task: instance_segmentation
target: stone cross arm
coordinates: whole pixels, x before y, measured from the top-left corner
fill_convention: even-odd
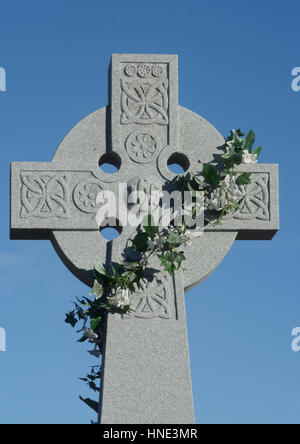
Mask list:
[[[115,188],[112,183],[106,182],[98,168],[93,169],[87,164],[85,168],[83,163],[78,164],[76,159],[63,163],[55,161],[48,163],[13,162],[11,166],[11,226],[10,231],[11,239],[50,239],[52,231],[78,230],[91,231],[98,231],[95,215],[97,210],[96,199],[97,195],[100,191]],[[272,239],[279,227],[278,194],[278,166],[274,164],[249,164],[238,167],[240,172],[251,172],[251,184],[244,187],[245,197],[243,207],[230,218],[225,218],[221,225],[214,226],[210,225],[205,228],[205,232],[237,232],[237,240],[245,239],[262,240]],[[123,181],[129,183],[131,178],[129,174]]]

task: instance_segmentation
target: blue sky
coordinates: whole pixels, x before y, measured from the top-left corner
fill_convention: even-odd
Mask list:
[[[179,55],[179,102],[208,120],[224,135],[232,128],[255,129],[258,143],[264,147],[260,162],[280,164],[281,229],[272,241],[238,241],[212,276],[186,295],[187,315],[196,419],[196,423],[300,423],[300,354],[291,351],[291,330],[300,325],[299,270],[299,239],[298,222],[300,214],[297,195],[298,185],[300,94],[291,90],[292,68],[300,65],[299,52],[300,40],[299,25],[300,3],[296,0],[244,0],[135,1],[55,0],[48,2],[37,0],[0,0],[0,65],[7,70],[7,93],[0,92],[0,195],[2,207],[0,222],[0,326],[7,332],[7,352],[0,352],[0,423],[88,423],[93,415],[77,398],[88,393],[77,378],[84,375],[91,362],[81,345],[76,344],[74,332],[64,324],[64,315],[75,296],[87,295],[88,289],[71,275],[61,262],[48,241],[9,241],[9,162],[14,161],[49,161],[62,138],[84,116],[107,103],[107,70],[111,53],[167,53]]]

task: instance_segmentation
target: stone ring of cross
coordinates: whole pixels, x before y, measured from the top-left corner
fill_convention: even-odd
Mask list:
[[[118,55],[112,55],[110,70],[110,104],[89,115],[76,125],[61,142],[51,162],[47,163],[11,163],[11,239],[50,239],[59,256],[72,273],[89,286],[93,283],[91,270],[97,262],[120,262],[124,250],[133,234],[133,227],[123,226],[118,238],[108,243],[101,235],[95,219],[97,208],[97,196],[100,191],[111,190],[117,195],[120,182],[136,188],[140,186],[150,190],[152,186],[159,188],[176,176],[168,167],[173,163],[179,164],[185,172],[200,171],[204,163],[214,163],[225,140],[214,127],[197,114],[178,105],[178,63],[176,55]],[[193,423],[194,419],[185,318],[184,293],[198,284],[213,272],[236,240],[271,239],[279,228],[278,201],[278,169],[276,164],[248,164],[240,166],[240,171],[252,173],[252,183],[246,187],[246,199],[242,209],[220,225],[206,227],[202,236],[195,238],[192,246],[186,249],[186,271],[177,273],[172,280],[162,274],[137,295],[135,314],[124,319],[118,315],[108,315],[106,349],[104,359],[105,374],[102,392],[101,423]],[[113,164],[117,172],[109,175],[100,168],[105,163]],[[120,393],[126,385],[126,403],[120,402]],[[154,387],[153,373],[157,379]]]

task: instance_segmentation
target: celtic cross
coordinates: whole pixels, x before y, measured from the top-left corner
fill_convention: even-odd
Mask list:
[[[88,285],[92,285],[92,269],[96,262],[122,261],[124,248],[130,249],[130,242],[136,230],[129,226],[122,227],[118,238],[109,243],[101,237],[95,216],[97,211],[97,196],[100,191],[111,190],[118,194],[118,185],[122,183],[150,192],[153,186],[157,188],[176,177],[168,167],[172,163],[179,163],[185,171],[199,171],[204,163],[214,162],[224,141],[216,129],[198,115],[178,105],[178,86],[177,55],[113,55],[110,70],[110,105],[90,114],[75,126],[63,140],[50,163],[11,163],[11,239],[50,239],[60,258],[75,276]],[[244,203],[240,210],[218,226],[207,226],[203,235],[195,239],[192,247],[186,248],[187,264],[185,273],[177,273],[172,280],[162,272],[133,297],[135,311],[131,316],[108,315],[104,356],[101,398],[101,423],[193,423],[194,419],[184,299],[184,292],[195,286],[211,274],[237,239],[271,239],[278,229],[278,177],[277,166],[272,164],[241,165],[240,171],[252,172],[252,183],[244,187]],[[118,171],[113,174],[105,173],[100,167],[105,163],[113,164]]]

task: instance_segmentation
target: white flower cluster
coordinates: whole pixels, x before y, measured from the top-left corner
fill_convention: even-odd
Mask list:
[[[192,238],[200,236],[202,233],[198,231],[194,230],[195,231],[185,230],[187,231],[178,232],[179,236],[179,244],[184,247],[187,247],[192,245]],[[156,247],[160,250],[162,250],[169,238],[165,235],[160,235],[156,234],[154,240],[152,241],[153,240],[148,240],[148,249],[153,251]],[[172,226],[168,228],[168,230],[173,232],[177,229]]]
[[[163,235],[159,236],[160,235],[156,234],[152,242],[151,238],[150,240],[149,238],[147,243],[148,247],[148,250],[153,250],[156,248],[160,249],[159,250],[163,249],[164,246],[167,240],[167,237]]]
[[[183,247],[191,246],[192,244],[192,239],[200,236],[204,233],[203,232],[201,229],[200,231],[195,229],[196,230],[187,230],[180,235],[180,242]]]
[[[121,309],[124,309],[125,307],[130,305],[129,290],[127,289],[118,289],[113,296],[109,297],[108,298],[109,303],[114,306]]]
[[[206,205],[209,210],[219,211],[223,210],[227,203],[230,202],[231,204],[238,203],[244,196],[240,189],[236,183],[236,177],[229,174],[220,182],[219,188],[213,191],[210,195],[206,200]]]
[[[247,150],[243,150],[243,154],[242,163],[247,164],[253,164],[257,163],[257,154],[248,153],[250,152]]]
[[[181,234],[180,235],[180,244],[184,247],[188,247],[192,245],[192,239],[191,232],[188,230]]]

